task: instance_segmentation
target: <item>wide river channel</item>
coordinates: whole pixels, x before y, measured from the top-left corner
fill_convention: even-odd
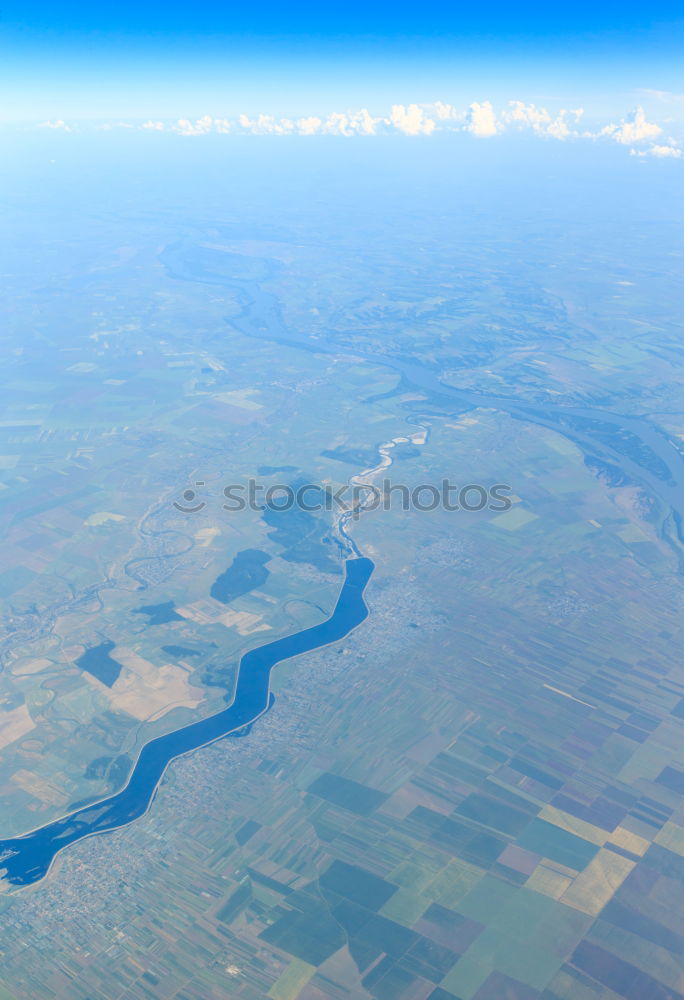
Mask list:
[[[244,653],[240,661],[233,702],[225,710],[150,741],[143,748],[124,788],[109,797],[89,805],[18,838],[0,841],[0,871],[6,881],[15,886],[23,886],[36,882],[46,875],[55,856],[65,847],[88,836],[107,832],[132,822],[147,811],[168,764],[174,759],[243,729],[265,712],[269,705],[271,671],[276,664],[297,655],[309,652],[344,638],[368,616],[368,610],[362,594],[375,566],[369,558],[359,557],[346,560],[344,581],[335,607],[330,617],[322,623],[270,642]]]
[[[647,417],[622,414],[613,410],[535,402],[465,390],[442,381],[437,371],[413,358],[390,356],[314,341],[284,326],[276,297],[264,291],[259,282],[207,271],[205,256],[193,257],[193,248],[182,242],[167,248],[160,256],[173,278],[230,287],[243,306],[240,315],[229,320],[232,327],[247,335],[322,354],[347,354],[396,371],[407,385],[423,391],[428,405],[462,412],[483,406],[504,412],[517,419],[552,429],[573,441],[590,461],[603,467],[608,475],[642,487],[657,506],[660,536],[671,546],[684,570],[684,458],[665,433]],[[233,703],[225,710],[149,742],[143,748],[125,787],[119,792],[20,837],[0,842],[0,875],[13,886],[29,885],[44,877],[58,852],[76,841],[126,825],[146,812],[168,764],[174,759],[247,727],[269,707],[271,669],[279,662],[343,638],[368,616],[363,593],[375,564],[358,554],[346,560],[345,579],[333,614],[323,623],[252,649],[241,658]]]

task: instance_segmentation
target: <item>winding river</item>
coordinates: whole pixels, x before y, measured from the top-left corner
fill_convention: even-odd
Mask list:
[[[477,408],[492,409],[507,413],[513,418],[554,430],[575,443],[588,460],[604,471],[614,483],[639,485],[658,508],[659,533],[679,559],[680,573],[684,573],[684,456],[667,434],[646,416],[622,414],[607,408],[563,405],[549,400],[542,403],[464,389],[445,383],[436,369],[411,357],[388,355],[314,339],[287,328],[282,319],[277,298],[264,290],[256,281],[211,277],[195,274],[185,257],[183,267],[174,272],[173,254],[183,251],[179,245],[167,249],[172,258],[165,261],[170,273],[187,280],[224,284],[234,292],[242,304],[241,314],[227,321],[242,334],[321,354],[347,357],[388,368],[399,374],[406,387],[423,392],[431,404],[443,412],[464,412]]]
[[[684,457],[665,434],[646,417],[622,415],[611,410],[533,402],[459,389],[442,381],[438,372],[414,359],[369,352],[312,339],[285,328],[276,297],[264,291],[258,282],[268,275],[269,262],[261,260],[265,272],[259,280],[215,273],[192,259],[192,248],[182,242],[166,249],[160,257],[172,276],[185,280],[230,287],[243,305],[239,316],[230,318],[230,324],[243,334],[320,354],[344,355],[395,370],[405,384],[424,393],[437,412],[486,408],[499,410],[521,420],[555,430],[574,442],[591,462],[614,480],[639,484],[657,504],[661,536],[672,546],[684,567]],[[18,838],[0,841],[0,871],[8,884],[18,887],[35,883],[46,875],[56,855],[67,846],[92,835],[108,832],[131,822],[146,812],[169,762],[249,726],[270,707],[270,672],[278,662],[342,639],[368,616],[363,593],[375,565],[361,554],[345,529],[350,516],[338,524],[339,540],[348,557],[345,562],[345,578],[333,614],[322,623],[250,650],[241,658],[233,703],[225,710],[150,741],[142,749],[124,789]],[[356,485],[367,485],[385,461],[394,442],[386,444],[380,465],[357,476]]]
[[[18,838],[0,841],[0,870],[6,882],[15,886],[24,886],[38,881],[46,875],[55,857],[62,849],[88,836],[107,832],[128,824],[143,815],[150,806],[162,776],[171,761],[247,727],[266,711],[270,702],[270,674],[276,664],[297,655],[309,652],[344,638],[367,617],[369,613],[362,594],[375,566],[369,558],[357,557],[346,559],[344,581],[335,607],[330,617],[322,623],[265,644],[245,653],[240,660],[233,702],[223,711],[152,740],[143,747],[125,787],[115,794],[80,809]]]

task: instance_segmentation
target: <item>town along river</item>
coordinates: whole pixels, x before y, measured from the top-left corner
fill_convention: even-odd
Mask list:
[[[111,796],[89,805],[18,838],[0,841],[0,871],[5,880],[14,886],[23,886],[36,882],[46,875],[56,854],[69,845],[89,836],[110,831],[127,824],[144,814],[149,806],[167,766],[172,760],[246,727],[267,710],[270,699],[270,673],[277,663],[344,638],[367,617],[368,611],[362,595],[375,565],[368,557],[346,559],[344,581],[335,607],[330,617],[322,623],[273,641],[245,653],[240,660],[234,698],[230,706],[219,713],[152,740],[144,746],[124,788]]]

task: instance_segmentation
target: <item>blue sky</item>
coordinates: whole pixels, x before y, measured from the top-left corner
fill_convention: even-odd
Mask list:
[[[0,12],[2,115],[5,119],[193,116],[266,112],[272,114],[322,114],[336,107],[368,106],[373,112],[393,103],[519,99],[563,104],[592,103],[599,114],[628,109],[635,96],[650,91],[683,94],[684,17],[681,3],[478,4],[442,3],[275,3],[270,0],[252,8],[244,4],[159,2],[85,3],[73,0],[62,3],[7,0]]]

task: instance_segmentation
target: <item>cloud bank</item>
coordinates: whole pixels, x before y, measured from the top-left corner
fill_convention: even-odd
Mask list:
[[[183,136],[200,136],[210,134],[259,135],[332,135],[344,137],[398,134],[413,137],[426,137],[445,132],[469,133],[478,140],[488,140],[505,133],[526,133],[557,141],[590,140],[615,143],[627,147],[632,155],[675,159],[682,158],[682,147],[677,139],[665,136],[661,125],[648,120],[643,109],[639,106],[619,120],[593,129],[582,128],[584,109],[577,107],[551,112],[546,108],[514,99],[497,111],[489,100],[473,102],[463,110],[442,101],[425,104],[394,104],[386,115],[373,115],[366,107],[354,111],[332,112],[324,117],[313,115],[288,118],[262,114],[251,117],[243,113],[232,119],[205,115],[193,121],[182,118],[175,121],[150,120],[134,126],[129,123],[103,124],[99,128],[136,127],[147,131],[173,133]],[[69,131],[73,128],[60,119],[41,123],[39,127]]]

